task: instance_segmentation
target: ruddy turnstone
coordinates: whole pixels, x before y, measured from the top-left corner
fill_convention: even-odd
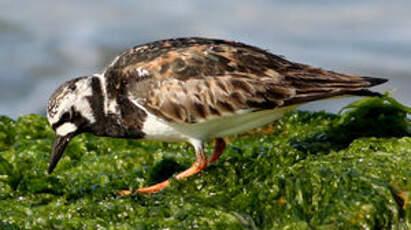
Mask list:
[[[196,160],[190,168],[176,175],[176,179],[186,178],[203,170],[206,166],[219,158],[225,148],[223,137],[243,132],[266,124],[279,118],[287,111],[299,105],[310,101],[348,94],[364,96],[376,96],[380,94],[365,89],[383,83],[387,79],[342,74],[292,62],[262,49],[233,41],[199,38],[192,38],[163,40],[137,46],[127,50],[120,55],[101,73],[77,78],[66,82],[55,91],[49,100],[47,117],[55,133],[55,140],[50,158],[49,173],[55,168],[70,140],[79,133],[88,132],[101,136],[167,141],[187,141],[193,146],[196,153]],[[151,193],[159,191],[169,185],[169,179],[158,184],[136,190],[142,193]],[[216,139],[216,146],[211,158],[207,159],[203,146],[208,139]],[[121,194],[131,194],[128,190]]]

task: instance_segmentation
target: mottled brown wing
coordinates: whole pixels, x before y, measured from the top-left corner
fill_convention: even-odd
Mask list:
[[[107,69],[105,73],[108,97],[120,99],[129,95],[151,112],[169,121],[194,123],[217,116],[233,114],[242,111],[249,111],[267,109],[310,101],[359,91],[374,84],[371,78],[364,78],[327,71],[301,64],[295,63],[261,49],[236,42],[198,38],[183,38],[179,39],[165,40],[138,46],[128,50],[118,57]]]
[[[259,80],[237,75],[221,75],[185,80],[171,79],[163,81],[156,87],[153,83],[151,89],[146,97],[133,98],[140,103],[149,111],[165,120],[179,123],[183,122],[188,123],[195,123],[221,116],[227,116],[244,112],[250,112],[254,110],[268,109],[283,105],[287,98],[293,97],[295,93],[294,89],[284,85],[271,78],[260,78]]]
[[[286,69],[294,64],[285,59],[267,52],[261,49],[240,43],[229,41],[198,38],[183,38],[155,42],[135,47],[125,51],[106,69],[105,74],[108,99],[123,100],[128,92],[151,112],[170,121],[191,123],[210,118],[211,116],[226,115],[241,110],[271,108],[281,105],[284,99],[294,94],[294,90],[280,82],[282,78],[279,72]]]
[[[127,50],[116,59],[109,67],[106,72],[110,75],[112,73],[116,76],[121,75],[126,78],[136,78],[141,79],[150,78],[154,78],[158,80],[175,79],[184,80],[195,78],[228,74],[240,74],[247,75],[248,78],[257,78],[266,76],[273,77],[277,77],[281,71],[285,71],[295,64],[279,56],[270,53],[256,47],[249,46],[241,43],[230,41],[199,38],[182,38],[180,39],[163,40],[135,47]]]
[[[328,81],[308,80],[306,79],[295,82],[289,78],[296,78],[287,76],[277,78],[263,77],[256,79],[240,75],[220,75],[216,76],[204,77],[186,80],[171,79],[165,80],[157,84],[148,80],[142,82],[136,85],[137,87],[149,87],[148,94],[143,96],[139,93],[135,94],[133,99],[142,105],[150,112],[168,121],[180,123],[195,123],[200,122],[220,116],[229,116],[235,114],[245,113],[290,105],[299,104],[313,100],[331,97],[358,91],[364,87],[365,81],[360,82]]]

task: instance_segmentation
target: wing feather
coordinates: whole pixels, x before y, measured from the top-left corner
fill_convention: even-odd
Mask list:
[[[221,116],[229,116],[244,111],[252,111],[266,109],[271,109],[282,105],[287,98],[292,98],[295,94],[295,89],[279,84],[271,79],[264,79],[259,81],[255,79],[250,79],[246,77],[227,75],[223,75],[218,77],[212,76],[193,79],[183,81],[178,79],[164,81],[157,87],[153,86],[150,91],[149,96],[145,97],[145,102],[143,105],[148,111],[159,116],[168,121],[176,122],[195,123]],[[133,99],[138,101],[138,98]]]
[[[180,123],[195,123],[221,116],[229,116],[245,111],[249,112],[302,103],[318,99],[358,92],[373,85],[383,83],[382,79],[355,76],[336,73],[289,61],[282,57],[255,47],[236,42],[220,40],[199,38],[182,38],[155,42],[135,47],[126,51],[117,58],[105,71],[107,94],[109,100],[130,97],[151,112],[168,121]]]

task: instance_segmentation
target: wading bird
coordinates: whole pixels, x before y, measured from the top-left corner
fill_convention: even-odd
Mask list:
[[[62,155],[66,146],[73,137],[80,133],[87,132],[100,136],[166,141],[184,141],[193,145],[197,158],[191,167],[176,175],[176,179],[186,178],[203,170],[206,166],[219,158],[225,148],[223,137],[243,132],[269,123],[279,118],[287,111],[307,102],[343,95],[378,96],[379,94],[365,89],[388,81],[384,79],[349,75],[324,70],[306,65],[292,62],[262,49],[237,42],[193,37],[158,41],[130,48],[114,59],[112,63],[100,73],[77,78],[66,82],[55,91],[49,100],[47,117],[55,133],[55,140],[50,158],[49,173],[53,171]],[[139,193],[154,193],[168,186],[170,182],[167,180],[155,185],[138,189]],[[207,159],[203,145],[208,139],[216,139],[216,146],[211,158]],[[131,194],[126,189],[122,194]]]

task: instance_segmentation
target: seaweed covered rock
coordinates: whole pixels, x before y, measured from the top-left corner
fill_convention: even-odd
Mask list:
[[[69,145],[59,165],[53,174],[47,175],[47,165],[53,139],[53,134],[45,118],[38,115],[26,115],[16,121],[0,116],[0,229],[41,228],[83,229],[99,227],[121,229],[157,229],[161,228],[240,229],[409,229],[411,217],[411,148],[410,125],[407,115],[411,113],[410,109],[399,104],[388,96],[380,98],[365,98],[346,107],[349,111],[341,115],[297,111],[289,113],[280,120],[266,127],[228,139],[229,145],[223,156],[199,175],[180,181],[173,180],[170,188],[153,195],[118,196],[117,192],[122,189],[134,189],[160,181],[189,166],[195,155],[189,145],[95,137],[86,133],[76,137]],[[207,150],[212,151],[212,142]]]

